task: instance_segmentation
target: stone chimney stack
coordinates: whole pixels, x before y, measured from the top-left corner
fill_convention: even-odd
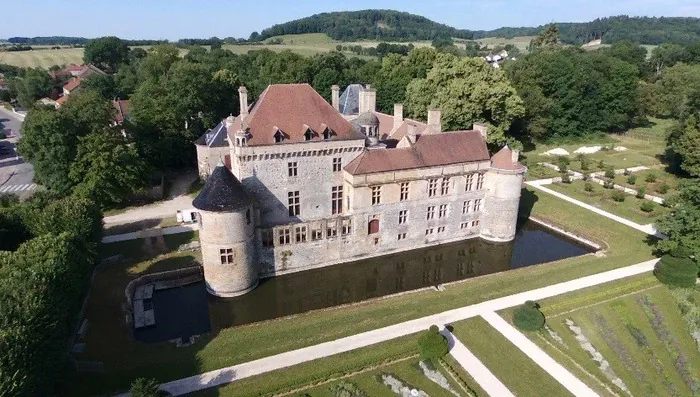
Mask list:
[[[477,131],[481,134],[485,141],[487,141],[487,129],[488,129],[487,125],[479,123],[473,123],[472,129]]]
[[[358,95],[358,114],[362,114],[366,112],[367,110],[367,101],[366,97],[367,93],[365,89],[360,89]]]
[[[518,162],[519,158],[519,151],[517,150],[512,149],[511,152],[512,161],[514,164]]]
[[[412,124],[409,124],[406,136],[409,142],[413,144],[416,143],[417,139],[416,127]]]
[[[225,126],[227,130],[234,124],[235,120],[235,118],[231,115],[225,119]]]
[[[366,108],[367,106],[367,111],[375,112],[376,110],[376,90],[372,89],[370,85],[367,85],[366,89],[365,98],[367,102]]]
[[[240,110],[241,119],[245,118],[248,114],[248,107],[247,88],[244,86],[240,86],[238,90],[239,94],[239,98]]]
[[[403,104],[394,104],[393,128],[394,130],[396,129],[402,124],[403,120]]]
[[[340,88],[338,85],[334,85],[331,87],[332,93],[332,106],[337,110],[335,111],[340,111],[339,106],[341,105],[339,104],[340,98]]]
[[[441,110],[439,109],[429,109],[428,112],[427,123],[429,127],[432,127],[435,132],[440,132],[442,131],[441,124]]]

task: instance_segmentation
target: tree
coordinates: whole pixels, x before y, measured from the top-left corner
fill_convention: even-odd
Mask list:
[[[531,51],[535,49],[542,48],[553,47],[559,45],[560,41],[560,37],[558,28],[556,24],[553,23],[548,25],[530,42],[529,47]]]
[[[669,237],[661,240],[657,243],[657,248],[663,252],[669,252],[675,248],[681,246],[690,251],[690,254],[696,258],[700,258],[700,234],[696,231],[700,230],[700,180],[696,179],[691,179],[682,181],[678,189],[678,194],[673,197],[669,203],[672,209],[670,213],[664,216],[657,221],[657,226],[660,232]]]
[[[53,86],[49,75],[45,70],[38,68],[34,69],[28,68],[23,77],[12,79],[11,90],[16,92],[18,102],[23,107],[27,109],[33,107],[37,100],[47,96],[51,93]]]
[[[105,99],[110,100],[114,99],[118,96],[117,87],[113,75],[102,75],[96,74],[91,76],[90,76],[82,81],[80,86],[81,90],[91,90],[95,92]]]
[[[680,63],[664,69],[660,77],[654,84],[655,102],[656,116],[679,118],[683,112],[688,110],[689,105],[688,101],[695,96],[700,95],[700,65],[689,65]]]
[[[665,68],[670,67],[683,60],[685,56],[685,51],[682,45],[669,43],[663,43],[652,50],[649,62],[650,66],[657,75],[660,75]]]
[[[159,386],[158,382],[154,379],[148,378],[138,378],[132,382],[129,392],[130,397],[157,397],[161,395],[159,390]]]
[[[85,64],[93,64],[110,73],[116,72],[119,66],[129,62],[129,48],[125,41],[113,36],[90,40],[85,46],[83,59]]]
[[[406,91],[406,102],[408,111],[411,116],[425,119],[428,108],[439,108],[442,112],[442,125],[444,129],[454,130],[471,128],[474,122],[486,122],[489,126],[488,142],[499,146],[513,140],[506,135],[515,119],[525,114],[525,108],[522,100],[508,81],[503,71],[494,68],[479,58],[461,58],[446,54],[441,54],[436,57],[435,63],[424,79],[415,79],[408,84]]]
[[[448,353],[448,341],[443,335],[439,333],[439,329],[436,325],[432,325],[428,330],[423,333],[419,339],[419,351],[422,360],[431,360],[440,358],[444,356]]]
[[[654,271],[654,275],[663,283],[672,286],[684,288],[691,288],[695,286],[697,281],[699,269],[697,264],[694,260],[690,258],[690,252],[681,245],[672,250],[667,254],[663,256],[655,266]]]
[[[158,45],[150,48],[146,57],[141,60],[138,72],[138,77],[139,81],[145,81],[150,79],[157,80],[165,76],[173,64],[179,60],[179,49],[172,45]]]
[[[545,323],[545,316],[539,309],[539,304],[532,301],[527,301],[513,312],[513,322],[516,327],[524,331],[536,331],[542,328]]]
[[[680,123],[673,128],[673,132],[668,136],[669,149],[671,161],[670,161],[672,168],[676,169],[678,168],[690,176],[696,178],[700,178],[700,126],[695,115],[691,115],[684,123]]]

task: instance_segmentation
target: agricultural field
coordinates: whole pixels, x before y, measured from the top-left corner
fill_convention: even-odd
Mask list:
[[[623,280],[544,300],[539,302],[547,319],[546,328],[542,331],[526,333],[529,338],[602,396],[640,395],[691,396],[700,394],[700,346],[692,339],[688,319],[683,318],[685,314],[697,313],[700,308],[695,300],[700,296],[700,289],[686,291],[672,290],[661,284],[651,275],[640,275],[627,280]],[[694,294],[683,309],[679,309],[682,297],[673,297],[679,293],[683,295]],[[507,320],[511,319],[512,311],[508,310],[501,313]]]
[[[0,52],[0,64],[6,64],[26,68],[33,68],[37,67],[47,69],[54,65],[81,64],[83,56],[83,48],[63,48],[61,49],[37,49],[30,51],[26,51],[8,52],[4,51]]]
[[[490,37],[492,38],[484,38],[476,40],[481,46],[485,45],[491,48],[498,46],[503,46],[511,44],[518,48],[522,52],[527,52],[530,41],[536,37],[533,36],[522,36],[508,39],[506,38]]]

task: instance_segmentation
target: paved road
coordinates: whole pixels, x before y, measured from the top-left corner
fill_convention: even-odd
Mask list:
[[[6,154],[0,154],[0,192],[16,194],[22,197],[27,195],[36,189],[37,185],[33,183],[34,175],[34,170],[32,165],[25,162],[16,152],[16,143],[21,135],[21,130],[22,120],[13,113],[0,106],[0,129],[11,129],[15,136],[14,138],[0,140],[0,146],[5,147]]]
[[[433,325],[449,324],[469,318],[519,305],[528,300],[538,300],[652,271],[658,259],[649,261],[548,286],[440,313],[323,343],[212,371],[162,384],[160,388],[174,396],[182,395],[232,382],[253,376],[364,347],[422,331]],[[470,368],[464,368],[469,372]]]

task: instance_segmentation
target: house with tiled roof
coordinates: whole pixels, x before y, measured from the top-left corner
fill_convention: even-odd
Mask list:
[[[439,109],[429,109],[426,122],[404,118],[402,104],[395,105],[393,116],[376,111],[376,93],[371,87],[354,85],[351,92],[341,97],[339,87],[333,86],[330,105],[308,84],[271,84],[250,107],[246,87],[239,88],[240,114],[226,118],[196,141],[199,172],[206,182],[203,192],[195,201],[199,214],[199,232],[206,285],[212,295],[235,296],[253,290],[259,278],[473,238],[504,242],[514,240],[522,180],[526,169],[518,161],[518,152],[505,147],[491,156],[487,146],[487,126],[475,123],[472,130],[442,131]]]
[[[78,91],[83,80],[95,75],[106,75],[106,73],[95,66],[91,64],[89,65],[72,65],[62,71],[69,73],[72,77],[63,87],[63,94],[57,101],[57,107],[59,107],[67,101],[70,95]]]

